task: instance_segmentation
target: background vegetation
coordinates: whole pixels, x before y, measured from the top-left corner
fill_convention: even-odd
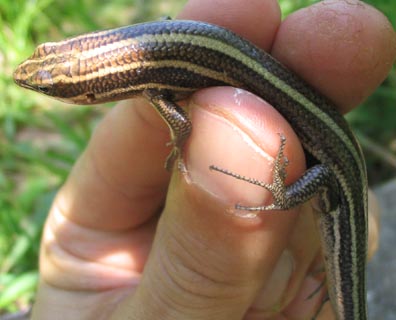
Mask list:
[[[186,0],[115,0],[111,1],[91,0],[82,1],[76,0],[0,0],[0,208],[0,314],[28,308],[32,301],[37,281],[37,261],[40,235],[44,219],[57,189],[65,179],[73,163],[85,146],[93,128],[107,107],[70,107],[19,88],[12,82],[12,72],[16,65],[31,54],[36,44],[97,29],[107,28],[155,19],[166,15],[175,16]],[[348,116],[363,145],[367,158],[371,184],[377,184],[395,176],[396,158],[396,74],[395,69],[381,87],[359,109]],[[387,15],[395,27],[396,14],[393,0],[373,0],[368,1]],[[284,15],[316,1],[304,0],[280,0]]]

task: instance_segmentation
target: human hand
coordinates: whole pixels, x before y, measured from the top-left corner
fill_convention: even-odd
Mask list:
[[[309,318],[318,310],[325,295],[324,288],[311,298],[306,299],[323,281],[323,274],[317,273],[321,266],[319,242],[310,204],[285,212],[267,212],[248,218],[229,213],[235,203],[257,205],[271,199],[267,191],[210,171],[209,165],[214,164],[265,181],[271,181],[273,164],[267,159],[276,155],[280,142],[278,132],[287,136],[286,154],[291,164],[287,167],[288,183],[295,181],[305,170],[304,154],[297,138],[288,124],[273,108],[251,94],[231,88],[210,88],[193,94],[190,105],[194,128],[183,154],[187,174],[174,169],[171,177],[162,167],[169,149],[165,145],[169,138],[167,128],[145,100],[123,101],[110,111],[95,132],[87,149],[75,165],[67,181],[56,197],[44,230],[40,261],[41,281],[32,319],[294,319]],[[251,1],[247,4],[237,0],[228,0],[226,9],[221,1],[195,1],[191,0],[179,18],[203,20],[224,26],[243,36],[271,53],[336,102],[342,112],[346,112],[366,98],[384,78],[395,58],[395,35],[386,19],[374,9],[362,3],[357,4],[352,1],[325,1],[295,13],[281,23],[277,1]],[[327,303],[319,319],[331,319],[330,309]]]

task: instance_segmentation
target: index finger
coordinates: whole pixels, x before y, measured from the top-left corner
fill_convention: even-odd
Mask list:
[[[251,15],[249,19],[243,19],[244,15],[239,12],[244,9],[230,1],[227,8],[231,8],[226,15],[222,15],[217,11],[212,9],[222,5],[219,1],[207,1],[190,1],[180,17],[184,18],[202,20],[223,26],[239,34],[271,54],[277,59],[329,98],[334,101],[343,113],[356,106],[369,96],[385,78],[396,58],[396,39],[395,32],[386,17],[379,11],[361,1],[356,0],[348,1],[323,1],[292,13],[281,23],[276,13],[278,4],[270,0],[264,4],[256,1],[252,7],[264,9],[258,15]],[[206,6],[205,2],[212,3]]]
[[[361,1],[349,1],[323,1],[295,12],[286,18],[282,23],[277,33],[272,50],[272,55],[294,71],[325,95],[335,102],[336,106],[344,113],[355,107],[369,96],[386,77],[396,57],[396,39],[395,32],[386,17],[379,11]]]

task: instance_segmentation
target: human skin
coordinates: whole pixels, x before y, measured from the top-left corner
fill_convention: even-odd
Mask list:
[[[183,170],[164,171],[163,164],[170,149],[166,144],[169,140],[169,133],[166,126],[146,100],[138,99],[121,102],[110,111],[96,129],[87,148],[78,160],[53,203],[45,227],[41,246],[40,265],[41,280],[33,312],[33,319],[235,319],[306,319],[312,317],[319,309],[325,296],[325,287],[307,299],[324,281],[318,236],[311,203],[286,211],[263,212],[253,216],[233,210],[235,203],[257,205],[271,201],[271,195],[262,189],[209,170],[209,165],[214,164],[244,175],[271,182],[273,163],[270,159],[276,156],[280,143],[279,132],[287,138],[285,154],[290,163],[287,169],[287,185],[303,174],[305,167],[304,153],[296,135],[286,121],[267,103],[246,92],[227,87],[204,89],[194,94],[188,104],[194,130],[183,149],[182,158]],[[243,36],[273,55],[334,101],[342,113],[348,112],[372,93],[389,71],[396,55],[395,33],[386,18],[374,8],[357,1],[324,1],[294,13],[281,23],[277,0],[252,0],[247,3],[237,0],[190,0],[178,18],[206,21],[223,26]],[[330,304],[326,303],[317,319],[333,319]]]

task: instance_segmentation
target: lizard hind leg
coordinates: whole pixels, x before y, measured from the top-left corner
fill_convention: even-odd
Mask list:
[[[336,179],[331,169],[326,164],[318,164],[311,167],[296,181],[288,186],[284,185],[287,175],[286,168],[288,164],[288,160],[284,155],[284,150],[286,142],[286,138],[280,134],[281,142],[275,161],[273,172],[273,179],[272,183],[268,183],[249,177],[244,176],[219,167],[214,165],[210,165],[209,169],[232,177],[263,188],[269,191],[273,197],[273,203],[265,206],[249,206],[237,204],[235,208],[240,210],[253,211],[286,210],[304,203],[312,198],[317,194],[321,195],[320,199],[321,206],[324,212],[328,212],[334,209],[337,205],[337,200],[338,191]]]

